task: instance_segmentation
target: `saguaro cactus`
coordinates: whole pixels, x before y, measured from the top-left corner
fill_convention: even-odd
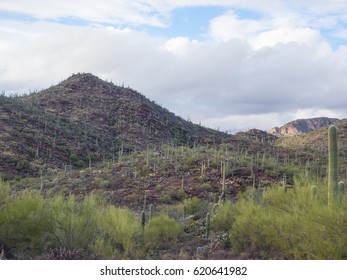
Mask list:
[[[210,236],[211,220],[210,222],[210,213],[207,213],[206,218],[206,238],[208,239]]]
[[[340,200],[341,200],[344,195],[345,189],[345,183],[342,181],[341,180],[338,184],[338,196]]]
[[[153,204],[150,204],[149,209],[149,220],[152,219],[154,212],[153,208]]]
[[[144,231],[145,227],[146,221],[145,211],[142,211],[141,220],[142,231]]]
[[[328,177],[328,203],[331,203],[331,199],[332,194],[332,192],[335,198],[338,193],[338,155],[336,127],[337,126],[331,125],[328,130],[328,148],[329,156]]]

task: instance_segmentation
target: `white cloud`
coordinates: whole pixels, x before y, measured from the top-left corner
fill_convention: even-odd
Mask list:
[[[320,43],[321,39],[318,31],[307,28],[293,29],[285,28],[275,29],[270,31],[262,32],[256,36],[253,42],[254,47],[258,49],[262,47],[272,47],[279,43],[286,44],[293,42],[301,43],[306,44],[313,44]]]
[[[165,44],[165,48],[167,51],[179,56],[181,56],[187,53],[187,51],[191,44],[198,43],[195,41],[191,42],[189,38],[185,37],[176,37],[168,40]]]
[[[112,0],[104,0],[100,1],[88,0],[53,0],[49,1],[41,0],[13,0],[9,1],[0,1],[0,11],[14,12],[23,14],[40,19],[56,19],[67,18],[82,19],[88,21],[99,23],[120,24],[131,24],[142,25],[142,24],[161,27],[166,26],[167,16],[165,6],[161,5],[157,6],[158,8],[149,1],[142,1],[136,0],[132,1]]]
[[[204,124],[215,129],[219,129],[221,131],[227,131],[233,133],[244,131],[255,128],[259,129],[266,130],[270,129],[269,124],[276,126],[281,125],[287,122],[289,118],[285,116],[283,116],[279,113],[267,113],[263,114],[259,114],[237,115],[238,114],[232,115],[227,115],[220,118],[210,118],[205,120]],[[232,127],[229,125],[232,124]]]
[[[313,108],[309,108],[307,109],[299,109],[294,112],[290,114],[292,119],[299,119],[312,118],[326,116],[324,117],[339,118],[344,118],[345,116],[343,113],[326,109]]]
[[[94,21],[93,25],[73,26],[44,21],[29,22],[0,21],[0,90],[17,91],[47,87],[60,81],[75,72],[90,72],[119,84],[123,82],[185,118],[189,116],[193,120],[215,128],[219,126],[221,130],[242,130],[255,127],[265,129],[282,124],[300,116],[315,116],[319,114],[343,117],[347,106],[347,97],[345,93],[347,86],[346,45],[333,50],[317,28],[321,25],[334,26],[340,17],[320,16],[320,23],[317,16],[332,9],[322,1],[315,2],[316,8],[295,1],[289,6],[283,1],[222,1],[193,0],[185,1],[89,1],[60,1],[29,1],[0,1],[0,8],[24,13],[43,18],[76,17]],[[123,23],[165,26],[168,22],[171,10],[178,6],[225,4],[231,11],[212,20],[209,31],[210,42],[196,42],[187,37],[160,38],[128,28],[107,27],[102,23]],[[260,19],[246,19],[238,16],[236,7],[254,9],[261,14]],[[332,5],[344,11],[343,1],[332,1]],[[340,36],[345,36],[341,28]],[[301,12],[295,12],[299,7]],[[302,15],[311,12],[309,16]]]
[[[226,14],[215,18],[210,22],[210,34],[215,40],[226,41],[233,39],[248,39],[252,37],[257,33],[264,29],[266,25],[262,22],[255,20],[239,19],[237,15],[236,15],[231,11]]]

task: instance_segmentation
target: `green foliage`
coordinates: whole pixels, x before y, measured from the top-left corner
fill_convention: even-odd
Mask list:
[[[10,189],[9,184],[4,182],[0,181],[0,210],[5,207],[10,197]]]
[[[12,198],[8,197],[8,191],[7,187],[1,186],[0,197],[0,236],[3,241],[10,249],[12,254],[19,259],[29,259],[36,255],[40,254],[44,248],[44,245],[50,243],[50,236],[47,231],[47,225],[50,221],[50,217],[47,211],[47,204],[38,192],[24,192],[17,196]]]
[[[151,249],[165,249],[169,248],[173,246],[177,243],[178,237],[183,233],[183,227],[173,219],[165,215],[161,215],[154,217],[150,220],[146,226],[144,234],[144,239],[146,248]]]
[[[107,204],[102,196],[96,195],[85,196],[83,200],[79,202],[73,195],[66,199],[62,196],[58,195],[51,199],[44,199],[39,192],[31,191],[26,191],[14,197],[9,197],[9,185],[0,183],[0,235],[3,243],[10,248],[12,254],[18,259],[30,259],[47,252],[55,252],[52,256],[57,254],[59,248],[63,248],[67,252],[85,252],[91,256],[96,254],[104,258],[128,258],[134,248],[135,240],[140,232],[140,226],[129,209],[115,207]]]
[[[49,230],[55,236],[57,247],[66,248],[70,250],[77,249],[83,249],[88,250],[90,245],[94,243],[97,240],[101,233],[98,227],[98,218],[96,214],[98,209],[100,208],[100,204],[98,200],[95,196],[91,195],[85,197],[81,203],[77,202],[74,196],[70,196],[66,201],[62,196],[55,197],[51,202],[50,209],[52,220]]]
[[[97,214],[97,225],[101,233],[102,233],[98,239],[94,248],[97,253],[105,258],[111,259],[116,258],[123,258],[127,259],[134,249],[136,237],[140,234],[140,226],[137,220],[129,209],[125,208],[117,208],[113,206],[108,206],[99,210]]]
[[[183,202],[183,206],[187,207],[186,208],[186,210],[185,214],[188,215],[194,215],[196,219],[202,218],[205,217],[208,211],[208,207],[207,202],[202,200],[199,198],[195,196],[191,197],[193,198],[184,199]]]
[[[194,197],[188,199],[184,199],[183,203],[186,207],[186,214],[189,215],[201,215],[205,210],[204,211],[205,206],[203,201],[200,199],[194,196]],[[207,211],[206,209],[206,212],[203,214],[205,215]]]
[[[346,247],[347,243],[346,235],[347,221],[346,216],[347,202],[345,198],[342,202],[342,206],[333,205],[328,207],[323,197],[317,197],[313,199],[310,187],[305,186],[301,184],[287,193],[283,192],[282,187],[273,187],[267,190],[263,193],[263,197],[260,203],[254,203],[252,195],[248,193],[240,197],[231,216],[232,223],[229,230],[233,252],[239,253],[244,251],[251,253],[253,258],[271,259],[342,259],[347,257]]]
[[[231,227],[234,222],[236,216],[235,213],[236,210],[234,206],[230,201],[226,201],[225,203],[221,205],[217,208],[212,220],[212,226],[217,229],[220,230],[228,231]]]
[[[16,170],[22,172],[27,172],[30,168],[30,164],[28,160],[24,159],[19,161],[18,161],[16,165]]]

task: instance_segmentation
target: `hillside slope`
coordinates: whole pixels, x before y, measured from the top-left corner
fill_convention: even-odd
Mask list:
[[[26,176],[37,176],[41,168],[50,169],[70,165],[78,167],[82,167],[88,165],[89,159],[97,160],[101,160],[106,151],[111,151],[112,146],[105,145],[112,139],[106,139],[102,136],[97,135],[94,131],[88,128],[84,129],[77,124],[65,118],[58,116],[50,115],[41,110],[21,101],[18,97],[12,97],[0,96],[0,125],[1,129],[0,138],[0,171],[3,177]]]
[[[184,120],[158,105],[132,89],[116,86],[112,83],[106,82],[90,74],[76,74],[56,85],[44,90],[21,97],[9,97],[2,95],[0,105],[0,125],[2,129],[0,136],[0,143],[2,148],[0,152],[0,171],[3,177],[28,176],[38,176],[41,169],[52,169],[66,167],[85,167],[106,160],[116,160],[119,154],[128,150],[153,148],[166,143],[178,145],[192,145],[202,143],[220,143],[231,136],[214,130],[199,126]]]

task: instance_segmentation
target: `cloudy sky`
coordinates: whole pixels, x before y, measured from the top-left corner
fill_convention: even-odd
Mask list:
[[[59,82],[76,72],[89,72],[116,84],[124,83],[177,114],[210,127],[232,132],[253,128],[268,129],[294,119],[321,116],[347,118],[347,0],[128,0],[0,0],[0,91],[21,93],[48,87]]]

